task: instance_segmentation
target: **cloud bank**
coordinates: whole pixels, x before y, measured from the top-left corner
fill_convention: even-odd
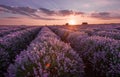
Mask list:
[[[39,8],[37,9],[29,7],[17,7],[2,5],[0,5],[0,13],[5,13],[16,14],[26,16],[33,19],[49,20],[61,20],[63,19],[59,19],[56,17],[54,16],[63,17],[72,15],[76,15],[77,16],[78,15],[83,16],[81,15],[86,15],[86,17],[88,13],[83,12],[79,11],[67,10],[52,10],[45,8]],[[88,17],[94,18],[106,20],[115,19],[120,19],[120,14],[119,13],[109,12],[93,12],[95,13],[90,13],[90,16]],[[10,18],[18,18],[16,17],[7,17]],[[45,16],[43,16],[44,13]],[[55,17],[52,17],[53,16]]]
[[[114,19],[120,19],[120,14],[112,12],[94,12],[96,13],[91,13],[91,17],[101,19],[107,20]]]
[[[61,20],[59,19],[53,18],[51,17],[47,18],[48,15],[49,16],[63,16],[76,15],[80,15],[85,13],[81,12],[78,12],[70,10],[61,10],[55,11],[57,10],[51,10],[46,8],[42,8],[36,9],[28,7],[17,7],[2,5],[0,5],[0,14],[2,12],[6,13],[17,14],[27,16],[34,19],[50,20]],[[46,17],[42,17],[41,14],[42,13],[46,15],[47,15]],[[11,16],[10,18],[12,18]],[[14,16],[13,18],[15,18]]]
[[[39,10],[47,15],[52,15],[63,16],[76,15],[83,15],[85,13],[81,12],[77,12],[72,10],[59,10],[55,11],[57,10],[52,10],[44,8],[39,8]]]

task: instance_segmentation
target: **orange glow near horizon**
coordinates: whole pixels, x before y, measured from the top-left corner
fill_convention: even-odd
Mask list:
[[[72,15],[68,17],[67,20],[69,24],[69,25],[73,26],[78,24],[77,21],[79,20],[76,18],[80,16],[76,16]]]
[[[82,23],[83,22],[88,22],[88,24],[97,24],[112,23],[116,23],[120,22],[120,19],[115,19],[107,20],[97,19],[89,17],[74,16],[68,16],[70,17],[66,17],[62,20],[40,20],[25,18],[26,17],[15,19],[11,19],[3,18],[5,19],[0,19],[0,25],[62,25],[66,23],[66,22],[70,24],[71,26],[76,25],[78,25]],[[59,18],[55,16],[54,18]]]
[[[76,25],[76,21],[74,20],[70,20],[68,23],[71,25]]]

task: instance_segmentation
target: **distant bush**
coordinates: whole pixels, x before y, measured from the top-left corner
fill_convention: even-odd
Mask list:
[[[85,22],[82,22],[82,25],[87,25],[89,23]]]

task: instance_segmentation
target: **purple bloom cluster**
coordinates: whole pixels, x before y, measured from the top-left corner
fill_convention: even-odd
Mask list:
[[[91,25],[71,26],[57,26],[41,27],[29,26],[31,27],[25,26],[0,26],[0,76],[3,77],[119,77],[120,75],[120,25],[108,25],[102,24],[104,25]]]
[[[80,49],[79,48],[83,46],[79,45],[80,42],[78,41],[82,41],[81,40],[86,38],[89,37],[87,33],[83,32],[71,32],[73,33],[69,33],[68,37],[66,39],[75,50],[79,51]]]
[[[120,32],[108,31],[100,31],[95,34],[96,35],[106,37],[112,38],[113,39],[120,40]]]
[[[16,58],[15,63],[10,65],[8,69],[8,74],[5,75],[8,77],[64,77],[83,77],[84,71],[84,67],[82,59],[79,56],[70,46],[70,45],[61,41],[59,37],[52,32],[49,28],[45,27],[43,27],[38,35],[34,41],[32,41],[30,45],[26,51],[22,51]]]
[[[55,27],[51,27],[50,29],[56,33],[61,39],[65,41],[67,37],[69,34],[69,33],[73,32],[73,31],[61,28]]]
[[[0,25],[0,37],[2,37],[8,34],[18,31],[25,29],[27,28],[25,27],[7,27],[9,26],[5,27],[1,27]]]
[[[3,73],[6,71],[7,67],[9,64],[10,60],[9,59],[9,55],[8,54],[4,49],[0,48],[0,76],[3,77]]]
[[[118,41],[108,38],[96,36],[90,36],[92,37],[85,38],[80,41],[79,40],[79,45],[82,47],[78,48],[82,51],[80,51],[81,53],[81,55],[85,62],[90,65],[92,70],[95,74],[93,75],[97,76],[101,76],[101,77],[105,76],[110,77],[116,77],[120,76],[120,54],[119,56],[120,52],[120,41]]]
[[[100,77],[119,77],[120,75],[120,41],[112,39],[106,37],[94,36],[87,36],[90,35],[85,32],[77,32],[79,31],[73,32],[69,32],[69,30],[65,29],[60,29],[60,28],[56,30],[60,30],[59,31],[55,31],[56,29],[55,27],[54,29],[51,29],[56,32],[56,34],[61,35],[61,38],[65,33],[69,33],[68,34],[65,39],[69,42],[74,49],[78,51],[83,60],[85,64],[85,71],[87,75],[87,76]],[[117,37],[117,35],[120,36],[118,35],[120,34],[115,33],[118,34],[115,36]],[[108,37],[109,35],[108,33],[108,35],[106,34]],[[112,37],[112,32],[111,35]]]
[[[0,38],[0,74],[4,75],[3,74],[5,71],[6,73],[6,70],[9,64],[14,61],[15,56],[18,54],[19,54],[20,51],[24,49],[23,48],[26,46],[27,48],[28,43],[32,40],[34,35],[36,35],[37,31],[38,33],[40,29],[39,27],[31,27],[33,28],[29,28],[25,30],[18,31],[14,33],[9,34],[5,36],[2,38]]]

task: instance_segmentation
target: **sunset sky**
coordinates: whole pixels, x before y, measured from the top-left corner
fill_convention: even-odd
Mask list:
[[[91,24],[108,23],[120,23],[120,0],[0,0],[0,25],[52,25],[59,24],[59,25],[71,22],[72,20],[75,21],[76,24],[80,24],[83,22],[87,22]]]

